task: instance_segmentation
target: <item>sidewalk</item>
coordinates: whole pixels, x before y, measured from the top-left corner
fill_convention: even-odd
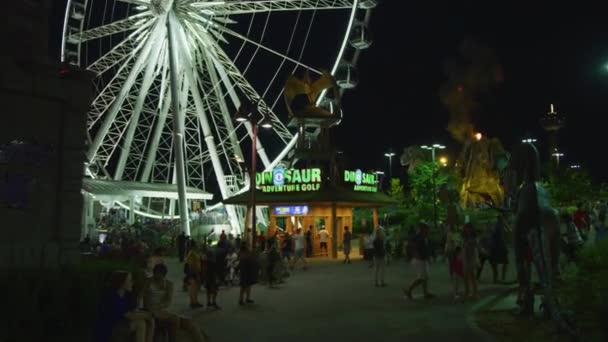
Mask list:
[[[193,319],[216,341],[313,341],[319,338],[341,341],[483,341],[488,340],[485,334],[469,324],[469,313],[476,303],[453,303],[446,263],[434,263],[431,267],[430,291],[438,297],[432,300],[421,299],[421,290],[414,294],[415,300],[411,302],[403,299],[401,288],[413,280],[414,270],[402,260],[394,262],[386,268],[386,288],[373,287],[373,275],[368,262],[353,259],[353,264],[345,265],[338,261],[320,258],[311,260],[311,268],[307,271],[298,271],[276,290],[259,285],[253,288],[252,295],[256,305],[238,307],[238,288],[221,289],[218,298],[218,303],[223,309],[219,311],[209,311],[205,309],[192,310],[188,308],[187,296],[181,289],[182,266],[173,258],[169,263],[170,277],[176,284],[174,310]],[[489,268],[482,277],[480,295],[482,299],[499,294],[505,290],[505,286],[491,285]],[[205,295],[202,291],[199,302],[205,303]]]

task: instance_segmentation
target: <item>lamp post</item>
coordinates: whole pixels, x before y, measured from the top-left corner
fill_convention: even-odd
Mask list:
[[[434,144],[430,146],[426,145],[422,145],[421,148],[428,150],[431,150],[432,156],[432,163],[433,167],[432,172],[432,176],[433,198],[433,207],[434,225],[435,231],[438,227],[437,221],[437,215],[436,182],[436,169],[435,171],[436,165],[436,149],[445,149],[445,146],[440,144]]]
[[[536,142],[537,140],[534,138],[525,138],[527,139],[522,139],[522,143],[527,143],[532,144]]]
[[[250,187],[250,199],[252,230],[252,251],[255,251],[256,245],[256,196],[255,198],[256,182],[257,154],[257,144],[258,126],[262,126],[264,128],[271,128],[272,126],[269,120],[268,120],[257,110],[257,106],[252,106],[248,103],[244,102],[235,115],[235,120],[240,123],[249,122],[252,127],[252,147],[251,154],[250,177],[249,185]]]
[[[389,183],[391,182],[392,176],[392,157],[396,156],[395,155],[395,153],[391,151],[384,153],[385,157],[389,158]]]
[[[556,158],[556,162],[559,167],[560,160],[563,156],[564,158],[564,154],[559,152],[557,149],[555,149],[553,154],[551,155]]]
[[[383,171],[374,171],[373,173],[374,173],[376,177],[376,181],[381,191],[383,187],[383,182],[382,180],[384,173]]]

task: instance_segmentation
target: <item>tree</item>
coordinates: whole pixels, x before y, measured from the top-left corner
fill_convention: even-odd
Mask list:
[[[559,207],[572,205],[580,201],[586,201],[597,197],[593,190],[593,187],[591,179],[587,172],[581,169],[559,168],[555,168],[549,173],[548,180],[545,184],[548,191],[551,196],[552,204]]]
[[[397,178],[392,178],[390,182],[390,187],[388,195],[394,199],[400,204],[404,204],[403,203],[405,199],[405,192],[404,187],[401,183],[401,180]]]

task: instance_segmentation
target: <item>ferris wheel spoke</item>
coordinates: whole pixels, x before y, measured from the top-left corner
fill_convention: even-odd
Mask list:
[[[272,121],[273,129],[284,143],[290,140],[293,135],[259,95],[219,45],[216,42],[212,41],[209,45],[210,56],[217,65],[218,63],[234,83],[252,102],[257,104],[259,112],[263,115],[268,117]]]
[[[117,21],[112,23],[94,28],[77,34],[72,37],[82,42],[101,38],[119,33],[124,32],[141,27],[149,27],[156,21],[151,12],[149,10],[145,12],[139,13],[122,20]]]
[[[90,130],[96,125],[103,115],[112,104],[123,87],[124,83],[131,73],[134,64],[132,55],[124,60],[122,65],[113,77],[92,103],[91,108],[87,116],[87,128]]]
[[[223,26],[218,28],[220,31],[234,37],[258,47],[275,55],[298,66],[303,67],[320,75],[322,72],[316,69],[298,61],[297,60],[264,45],[248,38],[248,37],[242,35],[226,27]]]
[[[206,98],[210,105],[214,104],[216,109],[211,111],[216,117],[221,132],[220,137],[220,145],[224,150],[229,165],[233,165],[232,155],[243,160],[243,154],[235,133],[235,128],[232,120],[232,116],[229,112],[228,107],[225,101],[225,96],[222,92],[220,79],[216,69],[212,62],[207,55],[202,55],[203,62],[209,77],[203,74],[200,78],[202,91],[206,94]],[[226,151],[227,144],[230,152]]]
[[[216,15],[225,15],[248,14],[264,12],[289,11],[322,10],[352,9],[357,0],[267,0],[253,1],[249,1],[199,1],[190,3],[191,7],[201,10],[201,12]]]
[[[164,40],[158,39],[154,41],[148,61],[144,73],[141,85],[134,106],[126,133],[118,162],[114,176],[114,180],[122,180],[123,173],[127,162],[127,158],[131,155],[131,150],[136,129],[141,126],[140,120],[140,116],[144,106],[145,101],[153,84],[158,63],[161,56],[162,47]],[[164,37],[164,31],[159,34]]]
[[[128,56],[136,54],[143,46],[149,33],[150,32],[144,31],[147,27],[141,27],[132,33],[125,39],[114,47],[107,53],[89,65],[90,66],[86,68],[99,76],[122,61]]]
[[[88,150],[87,155],[89,161],[93,161],[97,157],[97,153],[106,138],[110,128],[113,124],[117,115],[121,110],[123,104],[135,83],[137,77],[145,64],[147,59],[156,40],[160,40],[159,35],[165,27],[164,21],[158,21],[153,31],[146,41],[146,43],[142,51],[139,55],[123,85],[108,109],[104,120]],[[117,144],[116,137],[110,137],[112,144]],[[109,152],[107,146],[104,146],[104,151]],[[108,159],[109,155],[106,153],[103,157]]]
[[[160,111],[157,119],[155,125],[146,155],[143,171],[140,176],[140,182],[149,182],[153,165],[154,165],[159,148],[159,144],[163,130],[166,126],[167,118],[171,102],[171,93],[168,89],[167,75],[168,71],[167,64],[165,64],[165,68],[161,82],[161,93],[159,97],[159,107]]]
[[[146,6],[147,6],[150,4],[150,0],[118,0],[118,1],[135,5]]]

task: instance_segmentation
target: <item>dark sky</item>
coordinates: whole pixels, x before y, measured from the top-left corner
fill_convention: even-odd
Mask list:
[[[540,139],[545,138],[538,123],[539,118],[548,111],[550,103],[554,103],[557,110],[567,115],[567,125],[560,134],[560,147],[566,155],[565,163],[577,163],[590,168],[595,177],[605,179],[606,171],[603,137],[606,133],[604,126],[608,91],[608,71],[603,67],[608,60],[608,26],[601,10],[590,8],[578,14],[572,2],[562,8],[538,6],[534,8],[527,4],[505,6],[496,2],[466,1],[415,2],[396,0],[388,0],[376,9],[371,23],[375,38],[374,45],[364,53],[359,65],[361,82],[358,88],[344,95],[345,120],[336,133],[337,140],[352,161],[371,168],[388,167],[388,160],[382,155],[391,146],[399,153],[407,146],[439,141],[458,151],[459,145],[451,140],[445,129],[449,116],[439,97],[439,87],[447,80],[442,66],[445,60],[458,54],[459,44],[467,37],[494,50],[503,69],[504,82],[483,100],[484,105],[474,120],[477,128],[486,135],[498,137],[507,148],[527,134]]]
[[[388,168],[388,161],[383,155],[390,147],[398,154],[393,164],[395,173],[399,172],[398,157],[404,147],[434,142],[447,144],[455,156],[460,146],[445,131],[450,115],[440,101],[439,88],[447,79],[443,66],[446,59],[457,56],[460,44],[467,37],[494,51],[502,67],[504,80],[500,86],[479,100],[483,105],[474,118],[475,127],[488,136],[497,137],[508,148],[525,136],[534,136],[542,142],[546,140],[538,122],[552,103],[567,116],[567,125],[560,134],[560,145],[566,156],[564,163],[577,163],[589,168],[596,179],[606,179],[608,168],[604,160],[605,111],[608,92],[608,70],[603,67],[608,61],[608,25],[602,10],[569,3],[560,8],[551,3],[507,5],[502,3],[475,1],[425,1],[385,0],[374,12],[371,28],[374,34],[374,45],[364,52],[359,64],[360,83],[357,89],[347,92],[344,98],[345,120],[334,133],[335,141],[349,157],[351,165],[369,169]],[[61,18],[62,8],[59,0],[54,18]]]

